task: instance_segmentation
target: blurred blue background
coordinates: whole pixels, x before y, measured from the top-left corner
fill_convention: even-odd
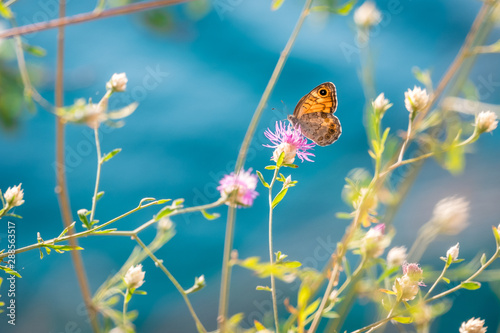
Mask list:
[[[143,15],[116,17],[73,26],[66,28],[65,99],[67,105],[81,97],[99,99],[105,91],[105,82],[116,72],[126,72],[129,79],[127,93],[114,96],[111,105],[123,105],[136,99],[141,105],[121,129],[103,130],[101,144],[104,153],[120,146],[124,151],[103,167],[101,189],[107,192],[97,207],[97,218],[103,222],[135,207],[142,197],[185,198],[186,207],[215,201],[219,196],[215,188],[222,175],[231,171],[244,134],[260,97],[301,10],[303,1],[288,0],[280,10],[271,13],[269,1],[214,1],[226,4],[225,11],[215,10],[196,20],[186,13],[186,6],[177,6],[171,12],[176,21],[169,33],[153,31],[143,24]],[[339,105],[337,113],[344,131],[337,143],[325,148],[315,148],[315,163],[304,163],[292,173],[298,182],[275,212],[275,249],[320,270],[336,242],[341,237],[348,222],[334,218],[336,212],[348,210],[340,195],[348,171],[356,167],[371,168],[362,118],[364,99],[359,77],[359,54],[344,55],[341,45],[357,49],[352,15],[345,17],[314,14],[308,18],[263,115],[245,167],[263,170],[273,151],[264,147],[263,131],[279,119],[284,120],[301,97],[321,82],[332,81],[337,85]],[[482,2],[472,0],[420,1],[400,0],[400,13],[389,13],[387,2],[377,1],[385,19],[373,34],[371,44],[375,58],[377,92],[384,92],[394,105],[383,120],[394,129],[405,128],[407,119],[402,93],[417,83],[411,67],[430,68],[437,83],[459,49]],[[465,173],[454,177],[431,161],[426,164],[394,221],[398,232],[392,244],[410,247],[420,226],[430,218],[435,202],[449,195],[466,196],[471,203],[471,226],[460,236],[439,238],[424,256],[423,263],[441,268],[440,255],[459,240],[461,244],[461,258],[472,259],[477,252],[493,253],[494,243],[490,227],[500,222],[499,132],[483,136],[468,155]],[[37,230],[46,239],[57,236],[63,227],[54,188],[54,116],[40,109],[34,116],[26,112],[16,131],[0,131],[0,189],[23,182],[26,203],[15,212],[23,216],[16,228],[18,248],[35,242]],[[17,280],[17,326],[9,326],[3,313],[0,318],[0,332],[89,332],[70,255],[54,253],[40,260],[38,250],[17,255],[17,268],[23,278]],[[205,327],[215,330],[225,227],[226,207],[216,209],[222,216],[216,221],[207,221],[199,214],[175,217],[177,236],[156,254],[186,289],[192,285],[195,276],[205,274],[208,287],[190,297]],[[140,310],[135,322],[138,332],[195,332],[195,326],[182,299],[168,279],[150,260],[145,260],[146,282],[142,288],[149,295],[135,297],[128,308]],[[67,128],[68,181],[74,218],[79,208],[90,209],[95,177],[96,160],[91,129],[70,124]],[[92,291],[120,268],[136,244],[128,238],[92,237],[79,240]],[[435,332],[457,332],[461,322],[474,316],[484,318],[491,333],[498,329],[500,314],[500,303],[488,284],[476,292],[460,291],[451,310],[432,325]],[[259,185],[260,195],[252,208],[238,210],[234,245],[242,258],[257,255],[267,259],[267,202],[263,187]],[[254,288],[265,283],[242,268],[233,269],[230,313],[246,312],[246,326],[270,309],[269,295]],[[28,42],[46,48],[47,57],[27,59],[43,73],[39,88],[43,96],[53,101],[56,45],[56,31],[52,30],[26,36]],[[12,6],[20,25],[56,16],[55,1],[22,1]],[[496,55],[481,56],[470,77],[477,85],[491,74],[493,82],[500,82],[499,62]],[[353,330],[376,319],[373,307],[359,302],[345,322],[344,330]],[[116,227],[127,231],[147,221],[158,210],[151,207],[117,223]],[[68,15],[91,11],[95,2],[68,1]],[[500,103],[497,84],[492,91],[482,88],[482,101]],[[7,219],[3,219],[0,242],[5,248]],[[155,233],[151,228],[141,236],[150,241]],[[5,280],[1,290],[2,300],[7,301]],[[490,43],[500,37],[498,30],[493,30]],[[290,288],[279,283],[281,291]]]

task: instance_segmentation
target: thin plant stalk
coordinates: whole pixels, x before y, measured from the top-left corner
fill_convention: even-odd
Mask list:
[[[58,195],[60,208],[64,225],[68,229],[73,221],[72,217],[66,180],[65,165],[64,142],[65,144],[64,132],[65,126],[61,118],[56,117],[56,168],[57,188],[56,192]],[[71,251],[71,255],[83,299],[86,306],[92,329],[95,333],[99,332],[99,325],[97,319],[97,313],[92,303],[92,299],[86,273],[81,255],[78,251]],[[57,56],[56,79],[55,93],[56,107],[63,107],[63,88],[64,84],[63,80],[64,66],[64,42],[65,36],[64,27],[60,26],[57,37]],[[59,5],[59,18],[65,17],[66,4],[66,0],[60,0]],[[73,238],[69,240],[70,244],[73,248],[78,248],[77,240]],[[71,234],[74,232],[69,230]]]
[[[270,278],[271,280],[271,289],[273,308],[273,312],[276,330],[276,333],[279,333],[279,321],[277,305],[275,277],[273,273],[274,257],[272,235],[273,211],[273,207],[272,203],[273,201],[273,195],[272,190],[279,172],[279,168],[276,167],[273,178],[269,186],[269,236],[269,251],[271,270]]]
[[[174,5],[188,2],[194,0],[158,0],[154,1],[140,2],[100,11],[94,11],[67,17],[63,16],[53,20],[31,24],[19,27],[8,29],[0,33],[0,39],[12,37],[16,35],[23,35],[36,32],[65,26],[75,24],[92,21],[99,19],[121,15],[123,15]]]
[[[207,333],[207,332],[203,325],[196,314],[188,297],[185,291],[179,283],[163,264],[162,260],[159,260],[149,249],[136,234],[133,237],[137,242],[144,250],[149,257],[154,261],[156,266],[160,268],[171,281],[182,296],[196,324],[197,330],[201,333]]]
[[[94,219],[96,206],[97,198],[99,187],[100,178],[102,163],[102,158],[99,137],[99,128],[98,126],[94,128],[95,141],[96,145],[97,159],[97,169],[95,185],[94,194],[92,200],[92,205],[90,219],[90,223],[93,223]]]
[[[294,29],[285,47],[282,52],[263,94],[258,104],[246,133],[241,147],[238,156],[234,173],[238,173],[244,164],[249,147],[264,109],[274,88],[294,44],[305,20],[309,12],[313,2],[312,0],[306,0],[305,4]],[[225,333],[225,324],[227,316],[227,309],[229,298],[229,293],[231,266],[229,263],[230,257],[232,251],[234,235],[234,224],[236,213],[235,208],[230,205],[228,209],[228,213],[224,246],[221,286],[219,301],[219,306],[218,321],[220,332]]]

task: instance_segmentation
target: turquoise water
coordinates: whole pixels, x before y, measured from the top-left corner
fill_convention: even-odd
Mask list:
[[[129,79],[128,92],[112,101],[118,106],[135,99],[141,104],[123,128],[102,133],[102,148],[104,153],[120,146],[124,150],[103,168],[101,187],[106,193],[98,205],[97,218],[104,222],[136,206],[142,197],[184,198],[187,207],[217,200],[215,188],[222,175],[232,170],[241,141],[260,97],[299,14],[302,3],[290,0],[278,12],[270,12],[268,1],[232,1],[231,9],[223,13],[214,11],[199,21],[187,20],[182,7],[176,9],[178,23],[170,34],[153,33],[142,25],[140,16],[119,17],[67,27],[65,76],[67,104],[80,97],[101,98],[106,80],[115,72],[126,72]],[[262,171],[273,151],[263,147],[263,131],[292,112],[297,100],[320,82],[331,81],[337,85],[339,104],[337,114],[344,128],[341,138],[333,146],[315,149],[315,163],[303,163],[292,175],[298,182],[275,212],[275,249],[318,269],[327,261],[324,249],[331,249],[343,233],[347,222],[335,218],[335,212],[348,210],[340,196],[346,174],[355,167],[371,167],[362,121],[363,93],[358,76],[360,68],[357,52],[346,56],[341,48],[356,49],[352,16],[326,18],[316,14],[307,20],[262,118],[246,165]],[[386,15],[380,29],[374,32],[372,46],[375,58],[377,92],[383,92],[395,104],[385,117],[392,128],[404,128],[407,118],[403,103],[403,92],[417,83],[411,72],[413,66],[432,69],[434,81],[440,78],[458,50],[481,4],[466,0],[437,2],[400,0],[400,11],[389,13],[387,3],[377,2]],[[454,177],[431,162],[427,163],[395,220],[398,231],[393,245],[411,245],[417,229],[430,218],[434,204],[444,196],[463,195],[471,201],[471,225],[462,236],[441,238],[429,249],[423,263],[440,267],[439,257],[459,239],[463,258],[472,259],[479,250],[492,254],[494,243],[489,226],[498,224],[500,136],[496,133],[484,136],[469,156],[466,172]],[[0,189],[22,182],[27,203],[15,211],[25,218],[17,223],[17,246],[35,243],[37,230],[45,239],[57,236],[62,228],[54,189],[54,117],[41,110],[34,116],[26,114],[19,129],[12,133],[0,132]],[[17,326],[13,328],[0,319],[1,332],[85,332],[89,330],[69,254],[51,254],[43,259],[34,251],[17,256],[17,267],[23,278],[17,281]],[[177,236],[156,254],[186,289],[191,286],[195,277],[205,273],[207,288],[191,297],[194,306],[208,330],[216,327],[226,208],[217,208],[222,218],[208,222],[199,214],[175,218]],[[145,261],[147,296],[137,296],[129,306],[140,311],[136,322],[138,332],[195,332],[194,325],[179,294],[165,276],[149,261]],[[68,180],[73,211],[90,207],[95,175],[95,153],[91,130],[73,125],[67,127]],[[135,245],[129,238],[93,237],[80,241],[92,291],[121,266]],[[460,292],[453,309],[434,323],[435,332],[456,332],[461,322],[475,316],[485,319],[492,332],[499,325],[500,307],[488,284],[476,292]],[[263,187],[257,188],[261,193],[252,209],[239,209],[234,245],[242,258],[253,256],[267,257],[267,205]],[[270,309],[269,295],[254,288],[265,283],[239,267],[233,271],[230,313],[246,312],[246,324]],[[50,101],[53,95],[55,52],[55,30],[28,36],[28,42],[47,48],[47,58],[29,58],[44,70],[40,91]],[[45,16],[54,17],[50,1],[18,2],[13,7],[22,25]],[[471,77],[479,86],[491,72],[493,82],[500,81],[496,55],[481,57]],[[353,330],[373,320],[373,309],[359,302],[343,329]],[[131,229],[148,220],[157,211],[151,207],[119,222],[119,229]],[[94,3],[69,2],[68,13],[74,14],[91,10]],[[496,86],[480,90],[485,102],[500,103]],[[154,230],[144,231],[143,240],[154,237]],[[490,41],[499,39],[498,29],[493,31]],[[280,290],[289,290],[287,285],[279,285]],[[4,245],[6,233],[0,230]],[[6,298],[5,282],[1,294]]]

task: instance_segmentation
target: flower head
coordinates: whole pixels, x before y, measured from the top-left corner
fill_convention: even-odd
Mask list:
[[[363,238],[361,248],[362,252],[368,257],[372,258],[376,258],[383,254],[384,250],[389,244],[389,239],[384,235],[385,229],[385,224],[379,224],[374,227],[369,229]]]
[[[389,251],[387,255],[387,263],[388,267],[394,267],[401,266],[405,261],[407,257],[407,251],[406,247],[402,246],[403,247],[394,247],[390,250]]]
[[[469,321],[465,322],[464,321],[459,329],[459,333],[486,333],[487,327],[484,327],[484,325],[485,321],[480,319],[481,318],[471,318]]]
[[[402,277],[396,278],[393,287],[393,291],[396,292],[398,299],[405,301],[409,301],[415,298],[419,291],[419,285],[410,279],[407,275],[403,275]]]
[[[136,289],[143,285],[144,281],[145,273],[142,269],[142,265],[140,264],[136,266],[131,266],[128,270],[124,278],[125,282],[126,283],[128,288],[132,289]]]
[[[403,276],[399,278],[396,278],[393,287],[393,291],[397,293],[398,300],[407,301],[413,300],[419,292],[419,286],[425,286],[422,281],[423,272],[419,265],[415,263],[411,263],[409,264],[405,262],[402,267],[403,269]]]
[[[468,224],[467,222],[469,214],[469,202],[460,197],[448,197],[439,201],[436,205],[433,212],[432,222],[440,233],[451,235],[456,235],[466,228]]]
[[[408,89],[405,93],[405,107],[410,113],[420,111],[424,109],[427,105],[429,101],[429,96],[426,90],[416,86],[415,85],[413,90]]]
[[[448,249],[447,253],[446,254],[446,258],[450,257],[450,256],[452,257],[452,261],[456,261],[458,259],[459,251],[459,243],[456,244],[456,245]]]
[[[375,6],[374,2],[370,1],[365,1],[354,13],[354,21],[357,26],[361,28],[369,28],[378,24],[379,24],[382,19],[381,13]]]
[[[268,128],[264,133],[267,138],[271,141],[272,145],[263,145],[266,147],[275,148],[272,160],[277,162],[281,153],[285,153],[283,163],[288,164],[292,164],[297,156],[303,161],[306,160],[312,162],[312,161],[309,157],[314,155],[307,151],[316,145],[313,143],[308,143],[307,139],[302,134],[299,126],[293,127],[289,123],[287,127],[281,120],[276,123],[276,130],[274,133]]]
[[[496,113],[495,113],[491,111],[482,111],[476,116],[476,120],[475,122],[476,128],[479,133],[480,134],[486,132],[491,132],[495,129],[497,128],[498,122]]]
[[[20,188],[22,184],[18,184],[20,185],[9,187],[3,195],[5,200],[8,207],[11,208],[22,205],[25,201],[23,199],[24,196],[23,189]]]
[[[385,113],[393,104],[387,99],[385,97],[384,93],[382,93],[378,95],[378,97],[373,101],[372,102],[372,106],[376,114],[381,118],[382,118]]]
[[[247,171],[241,170],[238,174],[232,173],[228,175],[225,175],[223,179],[221,179],[220,184],[217,188],[220,192],[222,196],[226,196],[228,197],[234,194],[236,197],[236,206],[252,206],[254,199],[258,196],[258,192],[255,191],[257,184],[257,176],[251,173],[253,169],[248,169]],[[228,206],[232,200],[228,200],[227,202]]]
[[[112,90],[116,92],[122,92],[126,90],[126,87],[128,80],[125,73],[117,73],[113,74],[110,80],[106,85],[107,90]]]
[[[404,262],[402,267],[403,269],[403,274],[409,277],[410,280],[416,283],[420,286],[425,286],[425,285],[422,281],[423,274],[423,270],[421,269],[417,263],[408,263]]]

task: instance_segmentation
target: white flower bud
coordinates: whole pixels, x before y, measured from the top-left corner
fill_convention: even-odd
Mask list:
[[[413,90],[408,89],[405,93],[405,107],[410,113],[420,111],[424,109],[427,105],[429,101],[429,96],[427,93],[426,89],[421,89],[420,87],[414,86]]]
[[[481,318],[471,318],[469,321],[465,322],[464,321],[459,329],[459,333],[486,333],[487,327],[484,327],[484,325],[485,321],[480,319]]]
[[[475,124],[478,132],[481,133],[487,132],[491,132],[495,129],[496,129],[498,124],[497,117],[496,113],[495,113],[491,111],[482,111],[477,115]]]
[[[382,19],[380,11],[375,6],[374,2],[370,1],[366,1],[359,7],[358,7],[354,13],[354,17],[353,18],[355,23],[358,27],[365,28],[369,28],[378,24],[379,24]]]
[[[433,212],[432,222],[437,229],[437,232],[449,235],[456,235],[468,226],[469,206],[469,202],[462,198],[452,197],[448,197],[439,201],[436,205]]]
[[[394,247],[388,252],[387,257],[387,263],[388,267],[394,267],[401,266],[405,261],[407,257],[407,251],[406,247],[402,246],[404,247]]]
[[[106,85],[107,90],[112,90],[116,92],[122,92],[126,90],[126,87],[128,80],[125,73],[118,73],[120,74],[114,73],[116,74],[113,74],[110,80]]]
[[[382,93],[378,95],[378,97],[373,101],[372,102],[372,106],[375,111],[376,114],[380,115],[381,118],[387,110],[388,109],[393,105],[389,100],[385,98],[384,93]]]
[[[4,194],[4,198],[6,202],[8,207],[11,208],[22,205],[25,201],[23,199],[24,195],[23,190],[21,187],[22,183],[17,186],[9,187]]]
[[[452,257],[452,261],[456,261],[458,259],[459,251],[459,243],[456,244],[456,245],[448,249],[448,250],[446,254],[447,259],[450,255]]]
[[[144,281],[145,273],[142,269],[142,265],[140,263],[139,265],[130,267],[126,274],[124,278],[126,284],[127,284],[128,288],[135,289],[136,289],[143,285]]]
[[[277,162],[280,156],[283,151],[285,153],[283,163],[286,164],[291,164],[294,162],[297,151],[296,146],[289,144],[285,142],[286,143],[281,143],[274,151],[272,160],[276,162]]]
[[[385,228],[385,224],[380,224],[375,227],[369,229],[363,238],[361,247],[361,251],[369,258],[376,258],[383,254],[384,250],[389,244],[389,240],[384,234]]]

